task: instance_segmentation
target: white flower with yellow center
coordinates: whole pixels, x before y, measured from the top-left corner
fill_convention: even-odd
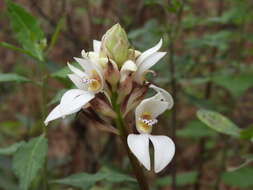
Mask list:
[[[69,77],[78,89],[72,89],[67,91],[62,97],[59,105],[54,108],[50,113],[44,122],[46,125],[51,121],[59,118],[63,118],[67,115],[69,115],[77,112],[85,106],[88,102],[94,98],[96,93],[103,91],[104,87],[104,80],[102,72],[99,66],[87,59],[81,58],[74,58],[80,65],[84,71],[81,70],[69,64],[68,63],[69,68],[73,73],[68,75]]]
[[[158,122],[157,117],[161,114],[167,109],[171,108],[173,104],[173,101],[169,93],[164,90],[159,88],[160,87],[152,86],[150,87],[153,88],[158,92],[155,96],[143,100],[137,107],[135,111],[136,126],[137,130],[140,134],[130,134],[127,139],[128,145],[132,153],[136,156],[139,161],[147,170],[151,169],[150,163],[149,142],[150,141],[152,142],[154,149],[154,169],[156,173],[157,173],[164,169],[169,163],[172,159],[175,153],[175,145],[169,137],[160,135],[152,135],[150,134],[154,125]]]
[[[153,47],[147,50],[140,54],[136,61],[136,65],[138,68],[134,75],[135,81],[140,84],[142,84],[145,79],[145,77],[146,73],[150,71],[149,69],[153,66],[162,58],[166,55],[166,52],[158,52],[162,45],[162,39],[161,39],[158,44],[157,44]]]

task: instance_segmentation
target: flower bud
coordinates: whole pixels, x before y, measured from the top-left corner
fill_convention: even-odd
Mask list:
[[[93,109],[105,116],[112,117],[110,118],[114,118],[116,117],[116,113],[115,113],[110,105],[103,100],[99,98],[93,98],[95,99],[91,100],[91,105]]]
[[[129,51],[128,48],[129,48],[129,44],[125,30],[119,25],[121,24],[115,24],[113,27],[108,30],[102,38],[101,55],[103,57],[108,57],[111,59],[113,59],[120,67],[123,63],[123,62],[127,60]]]
[[[120,79],[120,73],[117,65],[113,60],[109,60],[105,68],[104,75],[106,81],[110,84],[112,92],[113,90],[114,92],[117,88],[118,83]]]

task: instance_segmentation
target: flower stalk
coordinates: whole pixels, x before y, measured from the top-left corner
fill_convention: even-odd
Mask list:
[[[120,110],[120,106],[121,105],[117,104],[117,100],[118,96],[117,93],[114,93],[112,97],[112,102],[113,108],[116,113],[117,116],[115,120],[115,123],[120,133],[120,137],[124,147],[126,151],[129,158],[131,164],[133,168],[134,173],[138,182],[139,186],[141,190],[149,190],[149,187],[146,178],[142,169],[140,165],[137,160],[131,152],[128,146],[127,141],[128,132],[123,118]]]

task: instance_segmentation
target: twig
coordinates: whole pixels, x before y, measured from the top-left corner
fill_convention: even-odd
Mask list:
[[[174,100],[174,104],[172,112],[171,122],[172,132],[172,138],[175,144],[177,144],[177,138],[176,134],[177,124],[178,101],[177,99],[178,97],[178,86],[176,76],[176,71],[174,59],[174,50],[175,52],[174,43],[175,41],[177,36],[178,36],[180,30],[181,24],[182,15],[184,7],[184,1],[180,2],[182,3],[176,14],[177,18],[177,23],[175,26],[174,30],[170,31],[169,36],[170,43],[169,46],[169,70],[171,74],[171,82],[172,92],[172,96]],[[177,175],[177,168],[176,155],[175,155],[171,165],[172,167],[172,189],[175,190],[177,189],[176,179]]]
[[[199,141],[199,145],[198,143],[199,149],[199,159],[198,163],[199,163],[198,167],[198,171],[196,183],[195,182],[194,188],[195,190],[199,190],[201,187],[201,180],[203,176],[203,171],[204,163],[206,159],[205,158],[206,149],[205,148],[207,139],[206,137],[202,137]],[[212,88],[213,84],[212,81],[209,81],[206,86],[205,91],[205,99],[207,100],[211,98],[212,94]],[[218,10],[217,15],[220,16],[221,16],[223,9],[223,0],[220,0],[218,6]],[[216,62],[212,61],[209,68],[209,72],[212,74],[215,71],[216,67],[215,63]],[[214,59],[217,53],[217,48],[214,48],[212,51],[211,55],[211,59]]]
[[[128,134],[126,126],[120,110],[120,105],[117,104],[117,94],[114,94],[112,99],[112,103],[114,110],[117,114],[117,118],[115,121],[116,125],[120,132],[120,136],[124,147],[127,152],[130,162],[132,166],[137,180],[139,184],[141,190],[149,190],[149,187],[146,178],[140,165],[137,160],[131,152],[128,146],[127,141],[127,136]]]

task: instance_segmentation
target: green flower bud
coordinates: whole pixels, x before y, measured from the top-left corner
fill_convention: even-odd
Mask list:
[[[101,54],[103,56],[109,57],[109,58],[113,60],[120,66],[127,60],[129,52],[128,50],[129,48],[129,44],[127,36],[125,30],[119,25],[121,24],[116,24],[106,32],[102,39]]]

